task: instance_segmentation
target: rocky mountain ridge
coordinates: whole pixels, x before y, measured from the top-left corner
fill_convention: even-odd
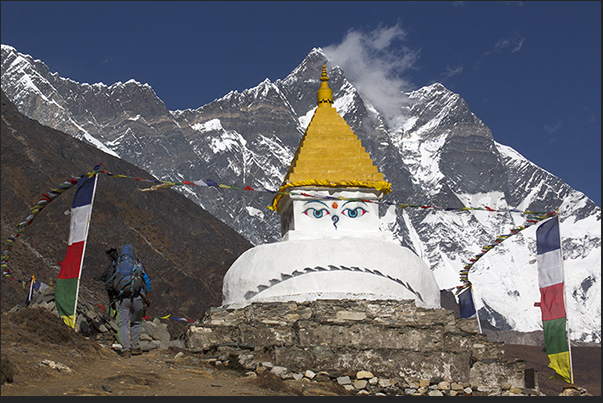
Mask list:
[[[2,89],[23,114],[87,142],[143,169],[160,179],[171,181],[209,179],[225,184],[277,190],[314,110],[321,66],[326,63],[336,109],[352,128],[395,191],[385,198],[395,204],[381,206],[381,229],[392,231],[399,243],[412,249],[430,265],[442,290],[459,285],[459,271],[486,244],[524,222],[525,217],[511,210],[560,211],[565,262],[570,335],[573,340],[600,342],[600,207],[553,175],[531,163],[513,149],[495,141],[489,128],[471,112],[462,98],[438,83],[400,95],[402,108],[394,118],[387,117],[370,104],[321,49],[313,49],[289,76],[271,83],[270,79],[242,92],[232,91],[223,97],[193,110],[169,111],[149,86],[132,80],[107,86],[103,84],[80,84],[51,72],[43,63],[2,44]],[[472,267],[470,275],[481,320],[498,329],[530,332],[541,328],[540,311],[532,306],[538,298],[534,227],[503,242]],[[255,244],[274,242],[280,238],[278,216],[265,208],[273,196],[268,192],[238,192],[225,189],[180,186],[175,188]],[[487,206],[503,212],[469,211],[459,213],[446,208]],[[441,206],[437,209],[400,208],[397,204]]]

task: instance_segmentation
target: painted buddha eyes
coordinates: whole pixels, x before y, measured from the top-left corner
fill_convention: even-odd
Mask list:
[[[306,203],[306,206],[311,205],[303,211],[303,214],[313,218],[319,219],[331,214],[329,207],[332,207],[333,211],[333,215],[337,213],[336,210],[339,206],[337,202],[333,202],[331,206],[329,206],[323,202],[318,200],[313,200]],[[369,211],[360,206],[356,207],[346,207],[341,210],[341,214],[352,219],[361,217]],[[343,207],[353,202],[349,201],[343,204]],[[337,215],[332,218],[336,222],[338,219]]]
[[[310,207],[303,211],[303,214],[306,214],[307,216],[319,219],[325,216],[330,214],[330,212],[325,208],[317,209],[313,207]]]
[[[368,211],[361,207],[357,207],[353,209],[349,208],[347,208],[343,209],[342,214],[350,218],[356,218],[361,217],[368,212]]]

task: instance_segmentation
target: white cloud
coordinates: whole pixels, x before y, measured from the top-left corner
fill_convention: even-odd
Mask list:
[[[518,33],[514,33],[511,37],[507,38],[503,38],[499,39],[492,49],[485,52],[476,63],[472,69],[477,70],[480,66],[481,61],[486,57],[492,54],[499,53],[510,50],[511,54],[518,52],[522,49],[525,38],[520,36]]]
[[[504,4],[508,6],[517,6],[522,7],[524,5],[522,1],[503,1],[503,5]]]
[[[495,46],[491,51],[487,52],[487,54],[494,53],[512,47],[511,53],[518,52],[523,47],[524,38],[516,36],[509,38],[504,38],[499,40]]]
[[[411,90],[413,85],[402,76],[413,69],[419,55],[420,50],[412,50],[401,44],[406,36],[406,32],[397,24],[391,27],[379,27],[368,33],[358,31],[353,29],[348,32],[341,43],[327,46],[323,49],[328,58],[343,69],[348,79],[369,102],[392,124],[394,120],[400,117],[402,107],[407,103],[407,99],[403,92]]]
[[[443,78],[446,79],[456,76],[461,74],[463,70],[463,66],[459,66],[455,68],[451,68],[450,66],[446,66],[446,70],[442,75]]]
[[[562,125],[562,121],[560,120],[559,119],[556,125],[544,125],[544,130],[550,134],[558,132],[561,129]]]

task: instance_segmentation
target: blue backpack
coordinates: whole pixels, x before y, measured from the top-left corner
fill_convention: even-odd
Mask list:
[[[119,293],[118,297],[131,297],[139,293],[145,289],[145,282],[143,277],[144,273],[141,262],[139,260],[128,254],[122,254],[117,261],[117,268],[112,278],[113,288]]]

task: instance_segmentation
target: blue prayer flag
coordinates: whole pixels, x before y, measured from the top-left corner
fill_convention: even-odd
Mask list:
[[[461,318],[469,318],[473,317],[476,313],[475,307],[474,305],[471,287],[468,287],[466,291],[462,292],[458,297],[460,313]]]

